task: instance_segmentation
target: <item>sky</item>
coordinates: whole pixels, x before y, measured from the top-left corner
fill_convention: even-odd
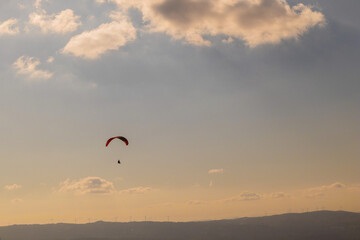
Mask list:
[[[70,222],[82,223],[97,221],[187,221],[259,216],[326,209],[360,212],[360,107],[359,57],[360,53],[360,2],[356,0],[97,0],[2,0],[0,8],[0,225]],[[105,149],[106,139],[117,135],[125,136],[131,143],[127,146],[115,140]]]

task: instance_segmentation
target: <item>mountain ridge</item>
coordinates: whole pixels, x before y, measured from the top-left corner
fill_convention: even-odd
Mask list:
[[[315,211],[317,212],[293,213],[288,213],[270,216],[258,217],[247,217],[231,219],[202,221],[180,222],[153,222],[149,221],[137,222],[111,222],[99,221],[92,223],[77,224],[71,223],[38,224],[28,225],[15,225],[0,227],[0,240],[101,240],[153,240],[157,239],[162,240],[197,240],[201,239],[212,240],[240,239],[249,240],[267,239],[272,240],[292,239],[297,240],[305,239],[328,240],[339,239],[360,240],[360,213],[341,211]]]

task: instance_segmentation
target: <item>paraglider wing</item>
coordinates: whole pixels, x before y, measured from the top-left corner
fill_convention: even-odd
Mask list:
[[[127,146],[129,144],[128,140],[124,137],[120,136],[115,136],[117,137],[113,137],[107,140],[106,144],[106,148],[108,146],[113,139],[118,139],[122,140]]]

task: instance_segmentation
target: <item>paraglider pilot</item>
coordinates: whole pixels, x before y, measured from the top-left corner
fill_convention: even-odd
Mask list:
[[[119,139],[125,143],[125,145],[128,145],[129,144],[128,140],[124,137],[120,136],[115,136],[117,137],[113,137],[109,139],[108,139],[105,146],[107,147],[113,139]],[[121,164],[121,161],[119,160],[116,162],[119,164]]]

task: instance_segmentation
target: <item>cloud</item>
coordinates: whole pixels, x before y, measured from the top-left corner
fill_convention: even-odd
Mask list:
[[[179,204],[175,202],[164,202],[162,203],[152,204],[148,207],[151,208],[157,208],[161,207],[159,208],[165,207],[170,208],[168,207],[173,207]]]
[[[84,32],[71,38],[67,45],[63,48],[62,52],[66,54],[71,54],[78,57],[82,57],[88,59],[95,59],[99,57],[110,50],[116,50],[123,46],[127,43],[136,39],[136,30],[126,17],[122,18],[112,22],[103,24],[97,28],[90,31]]]
[[[262,197],[265,199],[277,199],[286,198],[290,197],[290,194],[289,194],[282,192],[274,192],[276,193],[264,194]]]
[[[35,81],[39,81],[48,79],[52,77],[53,75],[54,74],[48,71],[42,70],[37,69],[38,65],[40,65],[40,61],[37,58],[25,56],[21,56],[13,63],[13,67],[17,70],[17,74],[26,75],[32,80]]]
[[[324,185],[319,187],[309,188],[308,191],[320,191],[336,189],[342,189],[346,187],[346,185],[339,182],[334,183],[329,185]]]
[[[262,196],[256,193],[247,191],[244,191],[238,195],[230,198],[219,200],[221,202],[227,202],[244,201],[250,201],[259,200],[263,197]]]
[[[23,199],[17,198],[15,199],[14,199],[10,202],[13,204],[19,204],[23,202]]]
[[[17,4],[17,5],[19,9],[25,9],[25,5],[20,3]]]
[[[54,57],[50,56],[47,60],[47,63],[53,63],[54,61]]]
[[[210,169],[208,172],[208,174],[221,174],[225,171],[222,169]]]
[[[303,191],[305,196],[309,198],[316,198],[320,197],[325,196],[327,192],[336,190],[345,189],[346,189],[346,185],[342,183],[338,182],[328,185],[325,185],[317,187],[307,189]]]
[[[64,182],[60,183],[60,187],[58,191],[58,192],[73,193],[80,195],[89,194],[111,194],[115,192],[114,186],[112,182],[106,180],[99,177],[87,177],[77,180],[75,180],[71,181],[70,179],[66,179]]]
[[[134,187],[136,188],[131,188],[119,191],[120,194],[142,194],[152,190],[152,188],[150,187]]]
[[[60,183],[60,186],[57,192],[69,193],[73,193],[78,195],[91,194],[116,194],[114,193],[121,194],[142,194],[150,191],[153,189],[150,187],[136,187],[122,190],[118,191],[115,188],[113,183],[107,180],[103,179],[99,177],[88,177],[77,180],[73,180],[67,179],[63,182]]]
[[[18,22],[18,20],[13,18],[11,18],[1,23],[0,21],[0,36],[3,35],[14,35],[18,33],[19,33],[19,28],[16,26],[15,26]]]
[[[135,8],[141,11],[143,16],[143,21],[146,25],[144,29],[150,32],[164,33],[176,40],[184,40],[187,44],[206,46],[210,46],[211,42],[203,37],[208,35],[213,36],[218,36],[225,35],[227,39],[235,39],[243,40],[245,44],[252,48],[262,44],[277,44],[286,39],[296,39],[314,26],[321,26],[325,24],[325,18],[323,14],[314,10],[310,7],[300,3],[294,6],[290,6],[285,0],[215,0],[211,1],[205,0],[149,0],[145,1],[141,0],[128,1],[122,0],[107,0],[117,4],[121,12],[131,8]]]
[[[186,204],[191,205],[201,205],[208,204],[211,202],[199,200],[189,200],[191,201],[187,201]]]
[[[360,184],[354,184],[356,185],[349,186],[348,189],[350,192],[360,192]]]
[[[22,188],[22,186],[17,184],[11,184],[13,185],[8,185],[4,186],[4,189],[9,190],[9,191],[18,189]]]
[[[337,183],[334,183],[328,186],[324,186],[328,189],[341,189],[346,187],[346,185],[339,182],[335,182]]]
[[[45,1],[49,1],[47,0],[36,0],[34,3],[34,7],[36,8],[40,8],[41,6],[41,2]]]
[[[186,202],[186,204],[190,205],[194,205],[215,204],[222,204],[231,202],[250,201],[263,200],[278,199],[287,198],[291,197],[291,195],[287,193],[283,192],[276,192],[268,194],[260,194],[253,192],[248,191],[244,191],[237,195],[229,198],[208,201],[198,200],[191,200]]]
[[[244,201],[249,201],[265,199],[279,199],[286,198],[290,197],[290,194],[283,192],[276,192],[268,194],[260,194],[253,192],[248,191],[244,191],[238,195],[230,198],[219,200],[222,202]]]
[[[231,37],[226,38],[228,39],[223,39],[222,42],[225,43],[230,43],[234,42],[234,39]]]
[[[82,23],[79,21],[80,17],[75,15],[72,9],[66,9],[57,14],[47,15],[46,11],[42,10],[38,12],[31,13],[29,16],[29,23],[36,26],[40,27],[43,33],[53,32],[54,33],[63,34],[73,32],[77,30],[78,26]]]
[[[214,185],[213,181],[210,181],[209,183],[209,187],[213,187],[213,183]]]

